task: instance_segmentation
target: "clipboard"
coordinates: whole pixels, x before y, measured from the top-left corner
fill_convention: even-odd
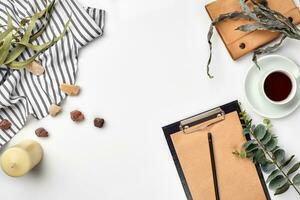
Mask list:
[[[164,133],[184,190],[188,200],[212,200],[217,199],[215,195],[215,189],[212,168],[210,161],[211,157],[206,134],[211,132],[214,138],[214,142],[216,169],[216,173],[218,177],[218,188],[220,195],[220,199],[225,200],[271,200],[264,178],[259,166],[246,159],[239,158],[231,153],[235,150],[239,150],[244,142],[250,139],[250,136],[244,137],[242,133],[242,121],[240,121],[239,114],[241,110],[237,100],[213,109],[168,125],[163,128]]]

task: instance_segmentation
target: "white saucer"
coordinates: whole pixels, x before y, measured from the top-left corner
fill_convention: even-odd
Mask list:
[[[254,63],[246,75],[244,84],[245,90],[245,95],[249,104],[251,105],[255,112],[264,117],[271,118],[281,118],[285,117],[289,115],[297,109],[300,104],[300,88],[298,87],[295,98],[287,104],[283,105],[277,105],[273,104],[263,95],[262,86],[263,77],[268,73],[275,69],[282,69],[287,71],[296,76],[294,77],[299,77],[300,73],[300,69],[299,69],[298,65],[291,60],[285,57],[277,55],[269,55],[257,60],[261,68],[260,71]],[[300,80],[298,78],[297,83],[300,87]]]

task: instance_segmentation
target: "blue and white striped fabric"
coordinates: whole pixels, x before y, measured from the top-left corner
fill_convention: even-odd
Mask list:
[[[64,25],[71,15],[72,21],[65,36],[53,46],[41,54],[37,59],[45,69],[45,73],[40,76],[36,76],[25,70],[11,70],[5,78],[6,66],[0,66],[0,80],[5,81],[0,86],[0,119],[8,119],[12,124],[11,129],[4,131],[0,131],[0,148],[6,143],[24,126],[29,115],[32,115],[39,120],[48,115],[48,109],[51,104],[58,104],[67,96],[59,90],[59,85],[63,83],[74,84],[76,79],[77,64],[79,50],[87,44],[96,38],[103,35],[104,21],[104,10],[87,7],[83,7],[77,0],[56,0],[55,7],[50,22],[42,36],[33,42],[36,44],[44,43],[59,35],[63,30]],[[7,24],[7,11],[12,16],[15,23],[27,16],[30,16],[38,10],[45,8],[47,0],[0,0],[0,25]],[[33,52],[27,49],[21,56],[20,61],[32,56]]]

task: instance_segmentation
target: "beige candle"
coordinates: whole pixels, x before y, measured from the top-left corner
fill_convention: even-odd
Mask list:
[[[40,144],[32,140],[26,140],[22,142],[5,151],[1,157],[0,162],[2,168],[4,172],[8,175],[13,177],[17,177],[22,176],[26,174],[40,162],[43,156],[43,150]]]

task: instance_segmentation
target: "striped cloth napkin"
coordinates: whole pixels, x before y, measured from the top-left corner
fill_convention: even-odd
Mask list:
[[[64,25],[71,15],[72,21],[65,36],[53,46],[41,54],[37,59],[45,69],[45,74],[36,76],[26,70],[11,70],[7,76],[5,76],[6,70],[5,66],[0,66],[0,80],[5,81],[0,86],[0,119],[8,119],[12,124],[11,130],[3,131],[0,130],[0,148],[6,143],[24,126],[29,115],[32,115],[39,120],[48,115],[48,109],[51,104],[58,104],[67,96],[59,90],[60,83],[75,84],[79,50],[94,39],[103,35],[104,21],[105,11],[89,7],[84,7],[76,0],[56,0],[56,4],[50,22],[42,36],[35,41],[35,44],[40,44],[49,41],[54,37],[59,35],[63,30]],[[26,16],[30,16],[38,10],[42,10],[46,5],[46,0],[0,0],[0,24],[7,24],[7,12],[9,12],[15,22],[19,21]],[[31,57],[34,53],[27,49],[21,56],[21,60]]]

